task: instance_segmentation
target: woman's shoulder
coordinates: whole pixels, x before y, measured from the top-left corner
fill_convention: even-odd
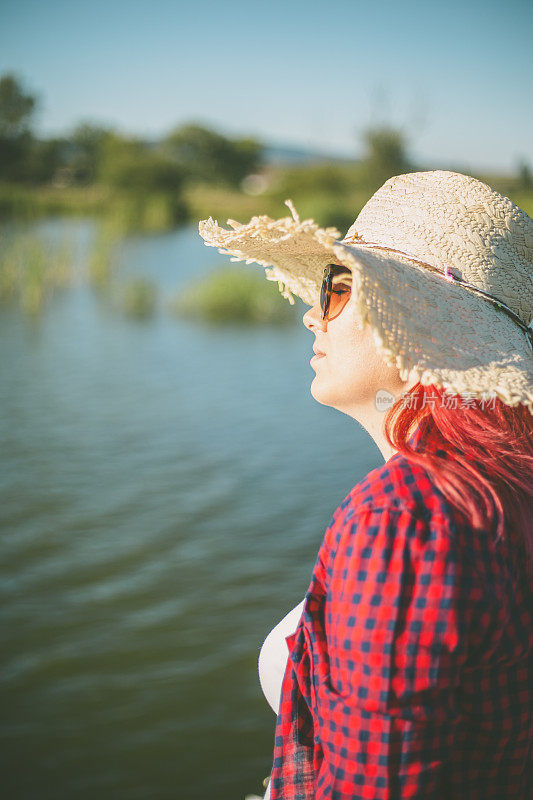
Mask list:
[[[372,470],[352,488],[337,507],[326,530],[318,556],[315,573],[325,586],[333,554],[345,548],[368,548],[376,538],[387,540],[387,548],[401,549],[409,539],[426,543],[432,538],[447,538],[457,527],[454,512],[425,469],[400,454],[397,454],[382,465]]]
[[[339,507],[345,511],[348,519],[356,513],[371,508],[375,510],[384,509],[402,511],[414,516],[427,520],[438,515],[455,518],[454,510],[436,484],[428,470],[399,452],[382,465],[372,470],[352,488]]]
[[[471,576],[475,573],[483,585],[494,594],[496,585],[518,587],[519,583],[527,585],[527,580],[507,532],[499,538],[487,528],[475,528],[466,516],[443,494],[426,468],[401,454],[396,454],[384,464],[372,470],[351,489],[337,509],[323,542],[322,562],[326,563],[331,554],[346,548],[365,551],[373,546],[378,539],[384,542],[387,555],[394,549],[409,554],[414,561],[430,562],[437,556],[450,562],[462,563],[461,574]]]

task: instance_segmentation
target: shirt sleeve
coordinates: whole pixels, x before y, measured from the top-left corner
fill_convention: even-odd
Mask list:
[[[399,508],[366,508],[357,512],[339,528],[318,561],[325,584],[324,624],[326,639],[325,671],[316,689],[316,722],[323,758],[316,785],[317,797],[335,800],[397,800],[449,797],[447,766],[453,754],[458,718],[458,692],[460,669],[465,657],[465,608],[472,585],[458,554],[458,544],[444,518],[428,519]]]

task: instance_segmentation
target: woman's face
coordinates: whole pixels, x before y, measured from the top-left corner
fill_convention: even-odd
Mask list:
[[[326,354],[319,358],[313,357],[311,365],[316,374],[311,385],[311,394],[317,401],[346,413],[364,423],[370,413],[381,415],[406,390],[407,382],[401,381],[397,367],[388,366],[376,349],[371,328],[367,323],[362,329],[356,315],[354,300],[351,296],[341,312],[331,320],[323,321],[320,305],[316,304],[303,315],[303,323],[315,336],[314,347]],[[351,284],[351,272],[337,280]]]

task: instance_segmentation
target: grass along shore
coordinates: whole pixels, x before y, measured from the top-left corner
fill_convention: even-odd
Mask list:
[[[302,219],[311,217],[322,227],[335,226],[343,235],[367,201],[384,181],[364,172],[362,165],[325,163],[298,167],[265,169],[251,180],[245,190],[207,183],[187,183],[179,196],[171,193],[121,192],[99,184],[84,187],[47,185],[37,187],[0,183],[0,219],[32,220],[48,216],[96,216],[123,233],[145,233],[165,231],[212,216],[223,226],[229,217],[243,223],[254,215],[265,214],[273,218],[288,216],[289,211],[284,201],[290,197]],[[507,196],[528,214],[533,216],[533,187],[524,187],[519,179],[495,174],[477,176],[501,193]]]

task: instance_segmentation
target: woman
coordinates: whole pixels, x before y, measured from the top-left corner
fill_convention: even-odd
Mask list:
[[[255,217],[245,226],[228,220],[233,230],[220,229],[212,218],[199,224],[206,243],[235,258],[259,262],[292,303],[291,291],[311,306],[302,319],[314,337],[312,397],[357,419],[374,439],[386,461],[355,486],[336,509],[323,539],[304,600],[267,637],[260,656],[261,681],[277,715],[272,774],[266,797],[329,800],[428,798],[529,800],[533,795],[533,439],[533,221],[510,201],[471,176],[435,170],[393,177],[369,200],[341,242],[335,229],[320,230],[312,221],[301,221],[289,200],[292,218]]]

